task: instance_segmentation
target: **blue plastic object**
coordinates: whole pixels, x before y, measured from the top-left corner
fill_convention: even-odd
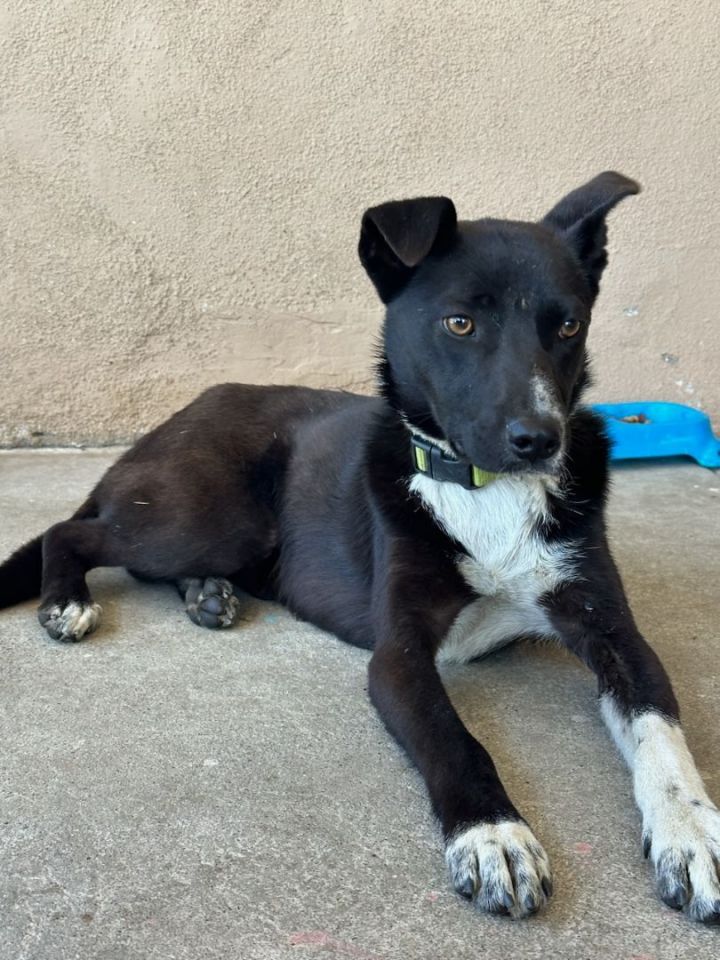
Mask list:
[[[691,457],[703,466],[710,468],[720,468],[720,439],[714,436],[708,416],[700,411],[680,404],[661,402],[628,402],[615,404],[596,404],[592,408],[604,417],[612,443],[612,459],[617,460],[685,456]]]

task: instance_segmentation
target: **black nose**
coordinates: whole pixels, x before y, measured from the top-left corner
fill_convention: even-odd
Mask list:
[[[507,433],[510,446],[513,452],[518,458],[534,462],[552,457],[558,450],[560,446],[560,431],[554,420],[526,418],[512,421],[507,425]]]

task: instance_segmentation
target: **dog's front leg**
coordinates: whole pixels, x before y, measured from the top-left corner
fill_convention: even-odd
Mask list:
[[[708,796],[680,727],[678,705],[663,666],[635,626],[615,565],[606,549],[601,569],[595,559],[591,578],[565,586],[548,601],[548,612],[561,638],[598,676],[601,714],[632,772],[635,796],[643,820],[643,851],[654,863],[658,893],[671,908],[684,909],[693,919],[709,922],[720,921],[720,813]]]
[[[551,894],[550,866],[544,850],[509,799],[487,750],[467,731],[450,702],[434,664],[435,651],[451,618],[447,590],[436,577],[421,582],[416,578],[395,573],[384,586],[376,608],[379,612],[378,637],[369,672],[369,693],[387,728],[404,748],[423,776],[445,836],[447,864],[454,887],[465,899],[473,899],[482,910],[520,917],[534,913]]]

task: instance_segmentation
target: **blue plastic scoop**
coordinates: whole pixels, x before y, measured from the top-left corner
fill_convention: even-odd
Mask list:
[[[612,444],[612,459],[616,460],[687,456],[691,457],[701,465],[710,468],[720,468],[720,439],[714,436],[709,417],[700,411],[681,404],[662,402],[628,402],[615,404],[596,404],[592,408],[604,417]]]

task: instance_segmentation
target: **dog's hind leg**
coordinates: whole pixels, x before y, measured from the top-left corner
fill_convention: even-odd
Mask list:
[[[87,572],[95,566],[111,565],[109,557],[105,556],[106,525],[97,519],[72,519],[54,525],[45,534],[42,541],[43,563],[41,600],[38,619],[51,638],[63,642],[75,642],[94,630],[100,622],[101,607],[92,601],[85,577]]]
[[[233,591],[233,585],[226,579],[219,577],[191,578],[181,578],[175,582],[185,605],[186,611],[190,619],[197,625],[215,629],[231,627],[235,622],[239,614],[240,604]]]

